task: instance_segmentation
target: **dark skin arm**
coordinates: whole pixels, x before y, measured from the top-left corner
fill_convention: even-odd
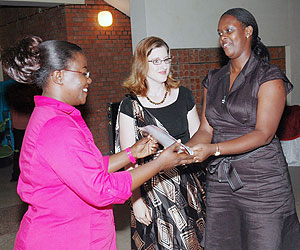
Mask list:
[[[154,160],[129,171],[131,173],[132,179],[132,190],[134,190],[144,183],[146,181],[156,174],[162,170],[169,169],[179,165],[188,164],[192,163],[194,161],[194,157],[186,154],[184,153],[177,153],[180,147],[179,143],[175,143],[169,147],[162,152],[159,157]]]
[[[160,154],[158,158],[150,162],[128,171],[131,173],[132,179],[132,190],[134,190],[160,171],[165,169],[169,169],[179,165],[188,164],[194,162],[194,157],[183,153],[177,153],[180,147],[179,143],[174,143]],[[131,147],[130,147],[133,157],[138,158],[142,158],[155,152],[157,148],[157,143],[149,136],[140,140]],[[113,172],[118,170],[131,163],[125,150],[120,152],[120,153],[110,156],[109,161],[109,172]]]
[[[155,140],[149,136],[143,138],[136,143],[132,146],[130,148],[132,154],[134,158],[138,159],[139,158],[143,158],[156,152],[158,146]],[[114,154],[109,157],[109,167],[108,171],[111,172],[115,172],[128,165],[132,163],[130,161],[125,150],[121,151],[121,152]]]
[[[275,134],[284,109],[286,101],[286,91],[282,79],[277,79],[263,83],[260,88],[258,94],[258,101],[256,125],[253,131],[236,139],[219,143],[220,150],[222,155],[233,154],[238,154],[247,152],[271,142]],[[204,141],[208,139],[204,137],[196,146],[196,138],[191,142],[195,145],[193,148],[196,153],[196,157],[200,162],[204,160],[215,153],[216,149],[216,145],[205,142]]]

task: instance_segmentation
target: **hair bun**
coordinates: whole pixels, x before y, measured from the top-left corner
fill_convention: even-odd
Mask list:
[[[5,72],[12,78],[18,82],[32,84],[32,76],[34,72],[40,68],[39,59],[39,50],[38,46],[42,41],[42,39],[36,36],[29,36],[31,37],[26,37],[19,42],[16,46],[9,49],[3,53],[2,60],[3,67]]]

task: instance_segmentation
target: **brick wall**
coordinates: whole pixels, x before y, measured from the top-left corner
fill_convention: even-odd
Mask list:
[[[0,45],[3,49],[13,44],[18,40],[22,38],[27,35],[36,35],[41,37],[45,40],[54,39],[62,40],[66,40],[66,34],[65,17],[64,8],[62,7],[49,8],[15,7],[2,7],[0,10]]]
[[[87,104],[80,108],[87,123],[93,134],[96,143],[104,155],[109,152],[108,123],[106,107],[106,103],[119,101],[124,98],[125,91],[121,86],[121,84],[128,74],[130,69],[130,60],[132,54],[130,20],[127,16],[110,6],[101,0],[89,0],[83,5],[70,5],[51,8],[22,8],[12,7],[0,8],[0,46],[4,48],[15,42],[25,35],[37,35],[41,37],[45,40],[52,39],[68,40],[81,46],[87,55],[89,68],[93,82],[89,94]],[[201,83],[210,68],[218,68],[223,64],[224,60],[220,49],[214,48],[207,49],[199,48],[191,48],[189,49],[172,49],[171,53],[174,58],[172,65],[173,76],[181,81],[181,84],[191,89],[195,96],[199,115],[201,111],[202,101],[202,87]],[[279,65],[283,71],[285,68],[285,52],[284,47],[270,47],[272,63]],[[111,27],[100,27],[97,22],[97,15],[100,10],[109,10],[113,13],[114,22]]]
[[[89,1],[82,5],[69,5],[51,8],[13,7],[0,8],[0,46],[4,49],[26,35],[36,35],[45,40],[53,39],[66,40],[77,44],[82,47],[88,58],[88,65],[93,82],[89,94],[87,104],[78,108],[81,110],[86,121],[93,134],[96,144],[104,154],[109,153],[108,128],[108,122],[106,108],[107,103],[121,100],[124,97],[125,91],[121,86],[121,84],[128,74],[130,67],[130,62],[132,53],[130,19],[125,15],[101,0]],[[114,20],[114,24],[110,27],[104,28],[99,26],[97,20],[97,15],[100,10],[111,10]]]
[[[88,59],[88,66],[93,81],[90,90],[87,103],[83,108],[84,117],[94,137],[96,143],[103,153],[107,154],[109,150],[108,127],[108,123],[106,105],[110,102],[115,102],[124,99],[125,91],[120,85],[129,73],[131,56],[132,56],[131,36],[130,19],[119,11],[101,1],[95,1],[98,3],[93,5],[93,1],[89,1],[89,5],[76,5],[66,6],[65,10],[66,14],[67,40],[76,43],[82,47],[86,54]],[[110,10],[114,19],[113,25],[109,27],[100,27],[97,20],[97,15],[100,10]]]

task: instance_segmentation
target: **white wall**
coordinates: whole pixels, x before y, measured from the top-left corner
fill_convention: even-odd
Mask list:
[[[289,78],[294,85],[294,89],[289,96],[289,100],[291,104],[295,104],[300,105],[300,13],[299,15],[300,9],[300,0],[288,0],[288,36],[287,38],[290,49],[290,62],[289,60],[290,65],[289,69],[291,73]]]
[[[247,9],[255,16],[259,26],[259,34],[266,46],[289,46],[291,58],[287,58],[289,67],[291,68],[287,69],[288,75],[295,86],[293,93],[288,98],[290,104],[300,104],[300,70],[297,69],[297,65],[300,65],[300,40],[299,36],[300,30],[300,0],[234,0],[174,0],[130,0],[130,12],[132,28],[132,38],[133,48],[143,38],[147,36],[153,35],[161,37],[168,43],[171,48],[202,48],[219,47],[218,42],[216,29],[220,15],[228,9],[235,7],[243,7]]]

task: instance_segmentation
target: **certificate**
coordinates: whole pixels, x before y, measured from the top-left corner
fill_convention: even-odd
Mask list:
[[[165,147],[169,147],[171,145],[175,142],[177,142],[177,140],[173,137],[158,127],[154,125],[148,125],[144,127],[140,127],[139,130],[147,134],[149,134],[163,146]],[[193,150],[181,143],[180,144],[180,148],[182,149],[177,152],[184,152],[184,151],[191,155],[195,154],[194,153]]]

